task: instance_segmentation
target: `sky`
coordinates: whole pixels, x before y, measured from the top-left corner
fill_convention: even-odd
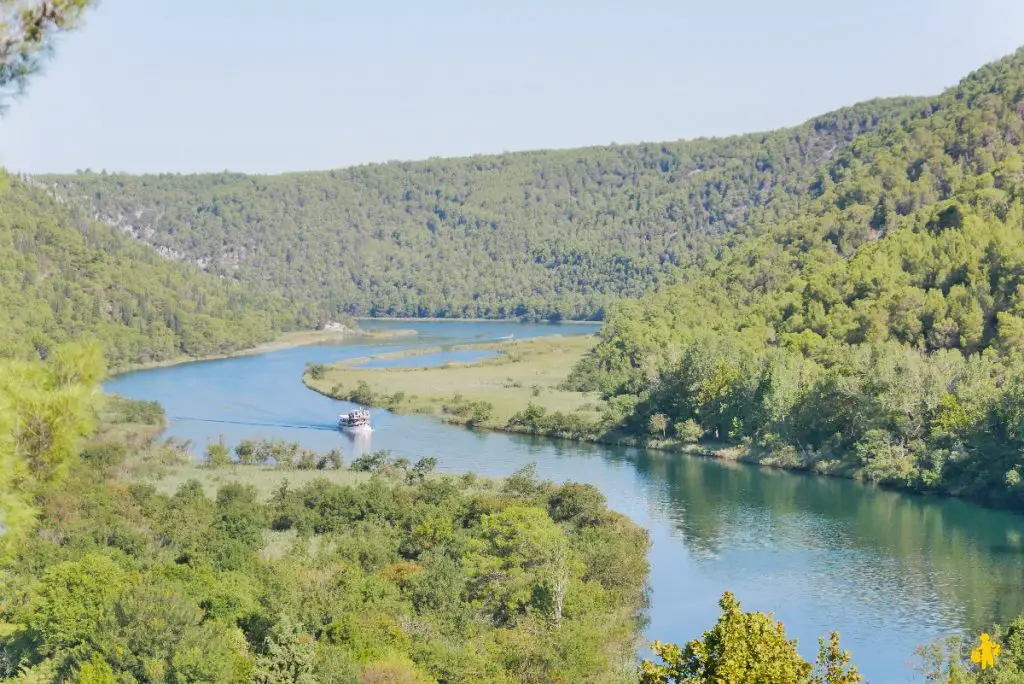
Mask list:
[[[1024,45],[1024,3],[1020,0],[861,0],[853,3],[812,0],[504,0],[362,0],[102,0],[81,31],[61,38],[55,58],[0,121],[0,165],[27,173],[101,170],[136,173],[224,171],[263,173],[335,168],[370,162],[727,135],[795,125],[824,112],[874,97],[936,94],[985,63]]]

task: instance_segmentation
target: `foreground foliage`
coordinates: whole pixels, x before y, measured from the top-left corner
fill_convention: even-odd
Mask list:
[[[79,439],[92,430],[98,399],[98,383],[104,372],[102,352],[96,344],[55,347],[45,364],[0,360],[0,553],[27,533],[36,510],[36,499],[58,490],[65,475],[73,465]]]
[[[13,459],[22,477],[5,514],[5,547],[0,564],[0,677],[39,682],[267,682],[486,681],[500,682],[617,681],[629,676],[645,597],[647,534],[607,507],[603,496],[590,485],[540,483],[528,468],[499,485],[474,478],[428,477],[433,459],[411,464],[379,452],[352,463],[352,470],[377,473],[350,487],[318,478],[299,488],[284,482],[264,501],[250,485],[223,484],[211,500],[196,479],[183,483],[172,496],[121,476],[155,460],[178,458],[175,446],[150,442],[163,421],[157,406],[122,399],[102,409],[107,423],[83,446],[78,438],[89,429],[63,413],[50,422],[47,408],[75,400],[84,422],[97,408],[84,400],[95,391],[97,349],[90,356],[62,350],[47,363],[24,364],[19,398],[36,397],[49,436],[42,451],[15,429]],[[242,442],[236,449],[240,459],[302,468],[303,455],[277,442]],[[117,440],[117,435],[132,432],[137,425],[150,437]],[[336,457],[327,457],[328,467],[341,465]]]
[[[762,462],[867,478],[904,487],[961,494],[1011,506],[1024,506],[1024,308],[1024,241],[1024,50],[973,73],[956,88],[926,102],[902,121],[865,134],[821,170],[799,215],[681,275],[681,282],[639,302],[620,305],[607,319],[598,347],[573,371],[572,386],[599,391],[626,409],[623,428],[661,438],[669,425],[680,441],[699,436],[746,445]]]
[[[972,634],[972,638],[956,637],[918,649],[920,664],[918,670],[925,676],[926,681],[947,684],[1018,684],[1024,681],[1024,616],[1016,619],[1006,628],[996,625],[986,633],[999,648],[998,654],[993,660],[994,667],[980,668],[980,653],[974,654],[982,639]]]
[[[663,664],[646,660],[641,664],[639,682],[643,684],[726,682],[734,684],[857,684],[863,680],[850,663],[850,655],[839,647],[839,635],[833,632],[828,643],[821,639],[816,667],[802,659],[796,649],[796,641],[786,639],[784,627],[769,614],[743,611],[733,595],[726,591],[719,603],[722,613],[716,625],[704,634],[702,640],[693,640],[681,648],[677,645],[654,642],[653,649]]]
[[[378,479],[353,487],[316,482],[296,490],[284,485],[267,504],[257,500],[250,488],[226,484],[211,501],[196,482],[186,483],[173,497],[162,496],[145,487],[103,483],[95,469],[72,475],[83,496],[48,502],[61,516],[48,516],[32,545],[22,547],[4,577],[6,636],[1,645],[7,673],[113,673],[118,681],[378,681],[369,673],[390,670],[406,681],[601,681],[628,670],[646,571],[646,536],[621,517],[607,511],[597,491],[576,485],[544,486],[526,478],[501,490],[481,490],[448,478],[401,486]],[[259,554],[267,539],[289,530],[295,541],[283,554]]]

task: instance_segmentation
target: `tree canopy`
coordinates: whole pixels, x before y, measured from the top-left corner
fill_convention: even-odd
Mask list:
[[[1015,506],[1024,505],[1024,473],[1021,392],[1024,382],[1024,241],[1024,50],[976,71],[944,95],[923,102],[910,116],[863,135],[817,172],[799,214],[721,251],[715,258],[679,272],[679,281],[638,302],[621,303],[608,315],[598,346],[573,372],[574,385],[627,399],[634,408],[622,426],[642,435],[659,415],[676,425],[696,424],[702,436],[745,445],[764,462],[861,477],[906,487],[963,494]]]

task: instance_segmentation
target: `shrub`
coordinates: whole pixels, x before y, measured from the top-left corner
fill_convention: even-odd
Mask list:
[[[318,458],[315,452],[307,450],[302,450],[299,454],[298,459],[296,463],[296,467],[301,470],[312,470],[318,468]]]
[[[355,459],[349,466],[350,470],[358,472],[377,472],[387,465],[390,459],[390,450],[379,450],[361,456]]]
[[[127,455],[127,448],[123,443],[117,442],[103,442],[90,445],[81,452],[81,458],[98,469],[106,471],[111,470],[123,464]]]
[[[340,469],[343,464],[342,454],[339,450],[333,449],[325,454],[321,455],[317,462],[316,468],[322,470],[331,468],[336,469]]]
[[[349,394],[349,400],[358,404],[372,406],[378,404],[376,395],[370,387],[365,381],[360,380],[357,384],[355,389]]]
[[[424,481],[426,475],[433,471],[437,464],[437,459],[432,457],[425,457],[418,460],[407,475],[407,482],[411,484]]]
[[[216,468],[223,467],[231,464],[232,462],[230,449],[225,443],[222,436],[217,443],[208,444],[205,453],[209,467]]]
[[[666,415],[662,413],[655,413],[650,416],[648,420],[648,432],[653,436],[660,436],[664,439],[668,426],[668,419]]]
[[[120,406],[121,412],[124,422],[145,424],[146,425],[158,425],[162,423],[165,417],[165,413],[163,408],[158,401],[131,400],[125,400]]]
[[[673,426],[673,430],[677,438],[684,443],[692,443],[698,441],[703,435],[703,431],[699,424],[694,419],[686,419],[688,420],[676,422]]]
[[[240,464],[247,465],[251,465],[257,463],[259,458],[258,450],[259,446],[254,440],[246,439],[239,443],[235,448],[235,454]]]

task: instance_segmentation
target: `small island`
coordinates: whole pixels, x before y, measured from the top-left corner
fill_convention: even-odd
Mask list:
[[[302,378],[308,388],[331,398],[387,409],[398,414],[418,413],[435,416],[445,422],[480,429],[520,433],[591,442],[638,446],[735,458],[738,451],[671,436],[667,430],[655,430],[653,435],[636,435],[620,429],[629,407],[605,400],[596,392],[579,392],[568,385],[569,374],[595,342],[594,335],[554,336],[521,341],[459,345],[450,350],[495,350],[495,356],[470,362],[452,362],[437,366],[360,368],[367,361],[438,352],[440,347],[351,359],[331,365],[309,364]]]

